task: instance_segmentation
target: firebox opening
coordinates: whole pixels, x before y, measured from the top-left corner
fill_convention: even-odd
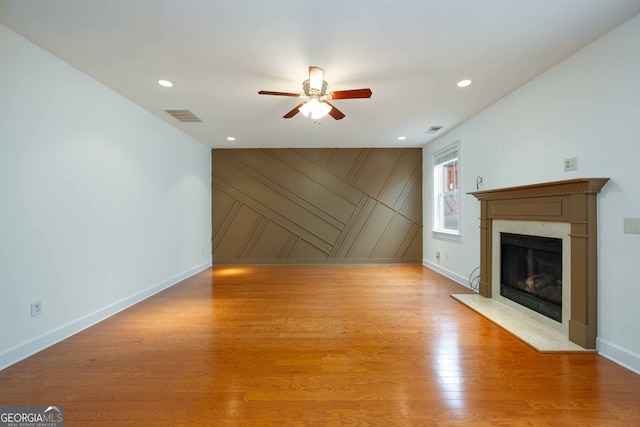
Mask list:
[[[500,292],[502,296],[531,309],[558,322],[562,322],[562,239],[506,233],[500,233],[501,239],[501,280]]]

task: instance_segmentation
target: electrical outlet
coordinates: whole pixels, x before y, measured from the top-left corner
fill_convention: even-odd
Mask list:
[[[569,158],[564,160],[564,171],[574,171],[578,169],[577,164],[578,160],[577,157],[572,157],[574,158]]]
[[[34,317],[39,315],[42,314],[42,305],[41,301],[35,301],[37,302],[32,302],[30,306],[31,306],[31,317]]]

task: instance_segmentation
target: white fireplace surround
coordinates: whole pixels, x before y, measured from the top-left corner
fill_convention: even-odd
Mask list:
[[[491,295],[494,300],[514,309],[523,314],[544,324],[568,337],[569,331],[569,321],[571,314],[571,241],[570,234],[571,228],[569,223],[559,222],[528,221],[514,220],[494,220],[492,231],[492,270],[498,274],[492,274],[491,287]],[[501,248],[500,232],[562,239],[562,322],[558,322],[550,318],[502,296],[500,292]]]

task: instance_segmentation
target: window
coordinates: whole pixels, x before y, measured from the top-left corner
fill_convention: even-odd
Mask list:
[[[433,231],[437,233],[443,233],[451,235],[460,235],[460,197],[458,184],[459,170],[459,153],[458,144],[456,144],[434,155],[434,202]]]

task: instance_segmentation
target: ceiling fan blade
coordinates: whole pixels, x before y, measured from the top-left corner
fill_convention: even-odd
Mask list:
[[[319,92],[322,90],[324,78],[324,69],[320,68],[316,66],[309,66],[309,88],[315,90]]]
[[[298,105],[282,117],[285,118],[291,118],[295,116],[299,111],[299,108],[305,103],[303,102]]]
[[[293,93],[279,92],[273,91],[259,91],[258,94],[263,95],[273,95],[280,96],[299,97],[300,95],[301,94]]]
[[[370,98],[372,95],[372,91],[368,88],[363,89],[347,90],[340,91],[336,91],[332,92],[332,100],[343,99],[366,98]]]
[[[330,103],[326,101],[323,102],[325,102],[332,107],[328,114],[334,118],[336,120],[340,120],[345,117],[345,114],[343,113]]]

